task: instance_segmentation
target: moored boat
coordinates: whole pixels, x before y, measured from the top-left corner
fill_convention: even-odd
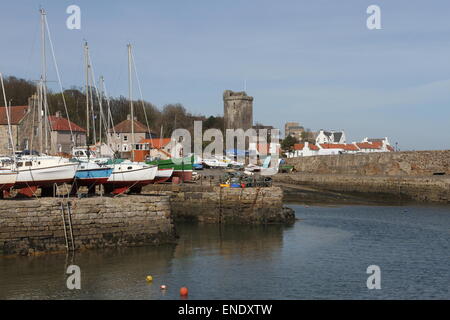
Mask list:
[[[21,193],[31,197],[39,186],[43,192],[48,193],[54,185],[59,185],[65,183],[72,183],[79,163],[70,162],[67,158],[48,156],[26,156],[16,160],[17,178],[13,188],[18,189],[22,189]]]
[[[113,170],[108,180],[104,184],[105,190],[107,193],[120,194],[129,191],[139,193],[143,186],[150,184],[154,181],[158,170],[158,166],[150,166],[145,164],[126,160],[120,163],[112,164],[111,167]]]
[[[167,180],[168,181],[174,177],[178,177],[182,181],[192,181],[193,163],[193,157],[184,157],[186,158],[174,159],[157,160],[149,161],[145,163],[152,165],[157,165],[159,170],[168,169],[172,168],[173,170],[172,177]]]
[[[3,191],[9,191],[10,188],[13,187],[16,181],[17,177],[17,171],[16,171],[11,168],[5,167],[1,167],[0,170],[0,198],[3,198]]]
[[[75,174],[75,184],[78,186],[86,186],[91,187],[102,184],[107,182],[113,170],[113,168],[106,166],[102,166],[94,162],[88,161],[86,162],[80,162],[77,170]]]
[[[159,168],[158,166],[158,170],[155,179],[154,184],[161,183],[168,181],[171,178],[174,171],[174,169],[172,168]]]

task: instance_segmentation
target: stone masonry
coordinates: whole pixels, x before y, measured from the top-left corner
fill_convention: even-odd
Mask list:
[[[244,131],[253,127],[253,97],[249,96],[244,92],[234,92],[230,90],[226,90],[223,94],[224,108],[224,117],[225,129],[243,129]]]
[[[409,200],[423,202],[433,202],[446,204],[450,204],[450,177],[442,176],[367,176],[352,174],[325,174],[303,173],[292,173],[290,174],[277,174],[274,178],[274,183],[305,186],[314,188],[318,191],[322,190],[359,195],[363,195],[369,199],[373,199],[378,198],[386,200]]]
[[[293,165],[297,171],[304,173],[327,174],[354,174],[366,176],[423,176],[432,175],[436,173],[441,173],[450,174],[450,150],[445,150],[441,151],[420,151],[398,152],[368,153],[370,154],[349,154],[318,156],[291,158],[287,159],[287,163]]]
[[[134,246],[172,242],[176,238],[170,212],[169,197],[164,195],[144,196],[134,195],[114,198],[104,197],[63,200],[71,206],[74,243],[76,249],[83,249],[122,246]],[[0,254],[16,254],[27,255],[42,252],[59,251],[66,252],[64,231],[61,213],[61,199],[55,198],[46,199],[42,198],[37,200],[1,200],[0,215]]]
[[[235,223],[246,224],[294,223],[295,219],[293,212],[287,208],[283,208],[283,193],[281,188],[277,187],[251,188],[224,188],[213,186],[187,185],[180,186],[160,185],[147,186],[144,192],[152,192],[152,190],[159,192],[163,189],[170,194],[171,210],[174,221],[182,220],[195,221],[207,223],[220,223],[233,224]]]

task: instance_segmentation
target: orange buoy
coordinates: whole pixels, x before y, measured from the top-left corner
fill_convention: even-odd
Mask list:
[[[180,295],[183,296],[187,296],[188,294],[188,289],[186,287],[182,287],[181,289],[180,287]]]

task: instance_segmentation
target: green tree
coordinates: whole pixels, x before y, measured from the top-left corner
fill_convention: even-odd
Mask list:
[[[298,143],[298,140],[294,137],[290,135],[289,135],[284,139],[282,140],[281,144],[281,148],[286,151],[292,151],[295,144]]]

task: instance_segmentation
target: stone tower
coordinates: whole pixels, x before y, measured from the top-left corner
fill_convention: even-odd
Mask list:
[[[234,92],[230,90],[225,90],[223,94],[224,108],[224,123],[225,129],[241,129],[246,130],[253,127],[253,97],[249,96],[244,92]]]

